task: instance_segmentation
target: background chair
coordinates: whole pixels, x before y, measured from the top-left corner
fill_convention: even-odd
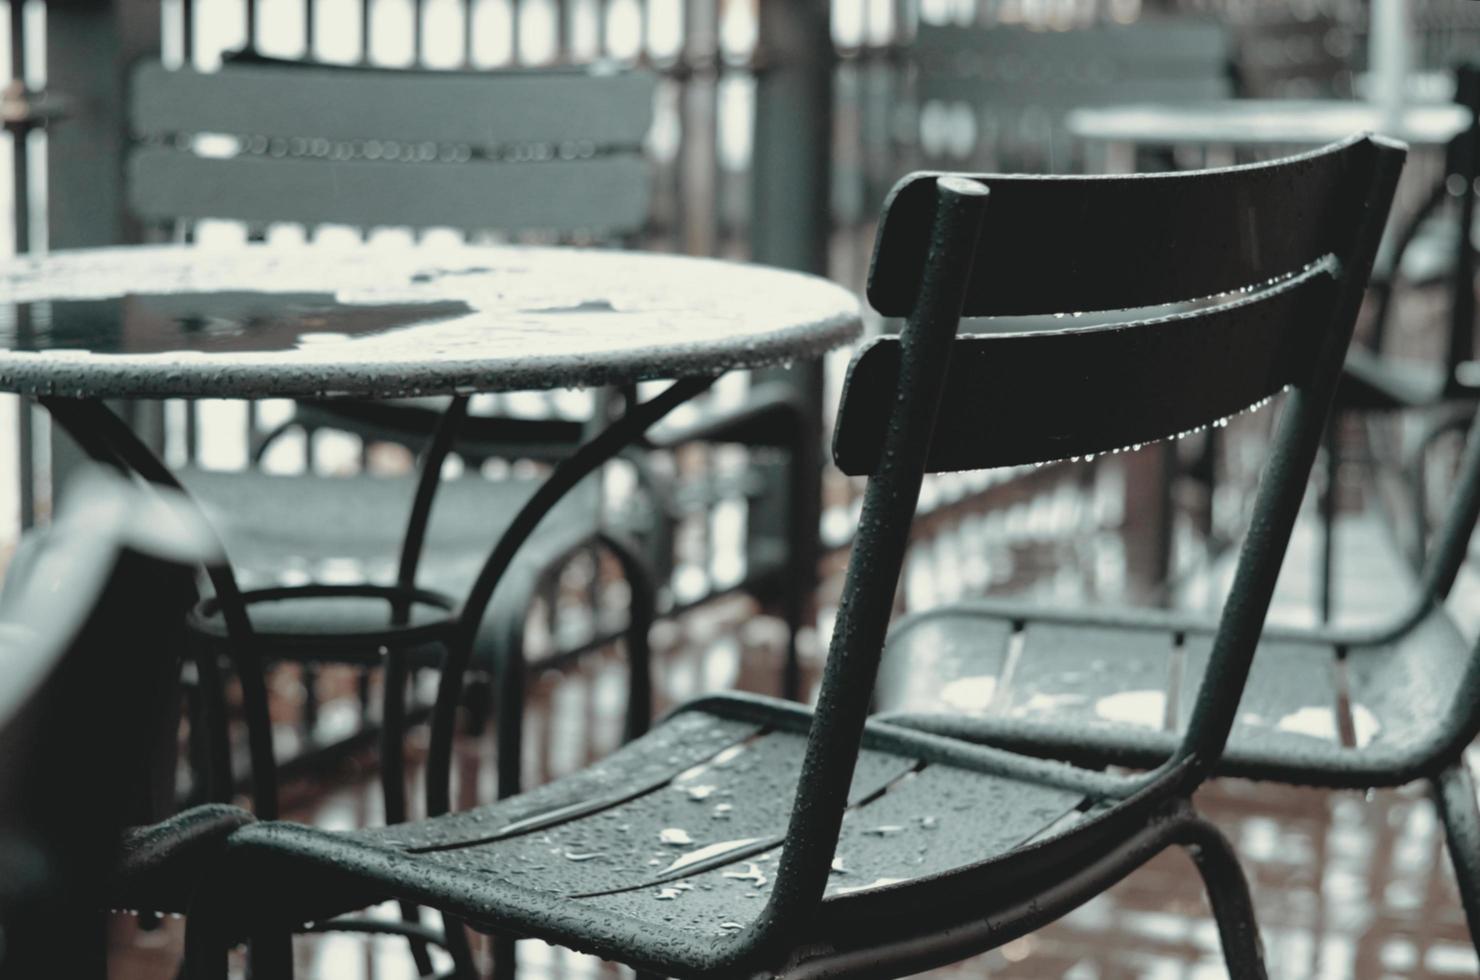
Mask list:
[[[29,561],[8,573],[0,613],[0,661],[5,679],[0,697],[0,976],[104,976],[103,914],[116,894],[114,876],[123,826],[159,816],[150,807],[159,794],[150,779],[165,779],[172,797],[174,772],[156,759],[172,762],[177,727],[177,651],[185,614],[195,595],[194,570],[216,553],[213,540],[193,509],[174,497],[154,495],[116,479],[92,472],[74,482],[55,523],[39,533],[27,550]],[[190,833],[194,874],[206,864],[206,840],[217,851],[238,821],[217,824],[214,834]],[[221,813],[198,813],[195,817],[220,820]]]
[[[815,713],[788,703],[731,694],[694,702],[599,766],[486,808],[378,830],[335,834],[289,824],[259,824],[236,833],[222,887],[191,923],[191,976],[220,976],[222,943],[254,934],[264,969],[290,967],[272,930],[392,896],[435,906],[481,928],[543,939],[651,971],[683,975],[909,973],[993,947],[1075,907],[1174,842],[1190,845],[1211,892],[1230,968],[1238,977],[1264,974],[1246,889],[1226,841],[1193,814],[1188,796],[1219,758],[1294,522],[1404,155],[1397,145],[1356,138],[1320,152],[1265,165],[1199,173],[1113,179],[915,174],[891,194],[879,235],[868,296],[879,313],[907,318],[900,336],[878,339],[855,355],[840,408],[833,455],[843,472],[871,477]],[[1173,435],[1274,395],[1291,387],[1239,569],[1237,593],[1225,609],[1188,735],[1150,775],[1123,776],[1045,763],[865,719],[924,472],[1022,464]],[[1192,312],[1079,330],[955,338],[961,315],[1040,313],[1055,309],[1129,309],[1237,290],[1238,298]],[[429,810],[446,810],[447,788],[429,780]],[[466,653],[442,673],[454,694]]]
[[[209,74],[145,64],[135,71],[131,123],[139,142],[130,161],[130,201],[138,215],[169,228],[206,218],[234,219],[260,228],[272,222],[448,228],[504,235],[534,230],[548,238],[621,240],[646,222],[651,178],[641,150],[652,115],[655,80],[648,73],[601,69],[477,73],[355,69],[277,62],[248,56]],[[278,587],[287,575],[351,574],[378,585],[420,586],[461,598],[507,521],[539,484],[534,477],[480,478],[475,469],[490,457],[548,463],[572,451],[588,420],[566,417],[486,416],[457,421],[439,446],[432,439],[447,400],[378,404],[300,403],[291,421],[252,445],[258,456],[289,428],[306,430],[310,472],[294,476],[188,468],[177,475],[218,519],[234,566],[250,586]],[[518,785],[524,670],[504,667],[524,651],[505,647],[521,634],[533,601],[572,555],[592,548],[614,552],[625,574],[652,578],[661,547],[644,549],[634,534],[662,543],[664,516],[635,499],[618,533],[606,533],[601,494],[595,481],[564,505],[564,520],[547,522],[509,577],[521,601],[500,602],[483,635],[478,664],[497,678],[501,778],[506,792]],[[379,646],[391,610],[379,594],[290,601],[273,592],[251,610],[267,659],[303,662],[311,728],[315,666],[328,661],[374,667],[384,662]],[[451,450],[474,472],[438,488],[424,537],[403,549],[418,491],[416,479],[374,476],[332,477],[313,473],[313,439],[326,427],[410,446],[434,473]],[[392,665],[385,687],[382,729],[389,819],[405,816],[400,770],[405,674],[411,667],[436,665],[441,653],[426,646],[390,654],[411,661]],[[622,624],[602,623],[554,653],[565,660],[625,635],[629,657],[645,658],[650,609],[634,611]],[[228,631],[219,615],[196,619],[205,649],[218,650]],[[630,729],[641,730],[652,712],[644,687],[629,691]],[[328,330],[336,313],[331,297],[303,297],[324,306]],[[227,765],[218,733],[214,767]],[[653,594],[645,581],[631,590],[637,598]]]
[[[1463,754],[1480,732],[1480,646],[1468,645],[1447,606],[1480,514],[1480,420],[1473,420],[1452,500],[1410,600],[1385,623],[1360,629],[1267,629],[1260,641],[1220,773],[1303,786],[1369,790],[1423,780],[1432,784],[1473,938],[1480,951],[1480,867],[1474,842],[1480,838],[1480,806]],[[1067,612],[1000,600],[945,606],[901,620],[889,638],[875,701],[890,722],[1082,765],[1154,766],[1180,743],[1208,670],[1216,625],[1198,615],[1110,610]]]
[[[1369,418],[1407,413],[1422,417],[1412,448],[1396,462],[1407,506],[1397,515],[1416,568],[1422,564],[1432,528],[1423,476],[1429,450],[1441,436],[1469,419],[1469,407],[1480,395],[1480,379],[1473,376],[1476,304],[1474,283],[1477,267],[1474,239],[1475,183],[1480,177],[1480,64],[1462,62],[1454,67],[1455,101],[1475,113],[1470,126],[1449,143],[1442,172],[1418,208],[1395,233],[1380,263],[1382,274],[1374,283],[1376,302],[1369,342],[1352,348],[1327,449],[1325,492],[1322,499],[1322,543],[1317,585],[1322,621],[1332,616],[1336,526],[1342,458],[1338,432],[1343,417]],[[1395,291],[1437,285],[1446,293],[1442,350],[1430,361],[1399,358],[1392,352],[1394,332],[1402,327],[1392,322]],[[1393,462],[1379,460],[1379,468]]]

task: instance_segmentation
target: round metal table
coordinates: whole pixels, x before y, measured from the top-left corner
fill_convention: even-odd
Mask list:
[[[482,392],[618,385],[676,378],[662,393],[635,405],[563,460],[513,520],[451,622],[454,630],[434,711],[434,747],[451,726],[477,622],[500,577],[540,519],[576,483],[638,439],[647,428],[727,372],[813,358],[854,339],[861,330],[859,302],[851,292],[815,277],[753,265],[648,253],[528,247],[288,249],[254,244],[222,251],[172,246],[80,250],[0,262],[0,391],[34,395],[89,455],[162,485],[180,486],[165,464],[104,404],[104,398],[380,398],[450,394],[451,405],[424,459],[403,556],[417,553],[439,475],[469,395]],[[244,598],[228,565],[208,570],[238,658],[259,818],[276,814],[276,785],[264,681]],[[397,583],[406,604],[422,601],[413,559]],[[449,757],[429,759],[428,784],[445,784]]]
[[[854,338],[860,329],[858,300],[847,290],[817,278],[766,267],[651,253],[526,247],[292,249],[255,245],[221,251],[167,246],[70,251],[0,262],[0,391],[72,398],[371,398],[594,386],[721,373],[817,356]]]

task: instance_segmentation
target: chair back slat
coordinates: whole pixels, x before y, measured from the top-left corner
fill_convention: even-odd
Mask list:
[[[654,113],[655,78],[650,73],[564,70],[478,73],[344,68],[255,61],[228,62],[219,72],[171,71],[151,62],[136,68],[131,96],[131,126],[140,142],[129,159],[129,202],[139,216],[154,220],[216,218],[258,223],[278,221],[380,226],[443,227],[489,231],[624,232],[639,229],[647,218],[651,180],[642,147]],[[213,143],[200,136],[226,136]]]
[[[1315,267],[1261,294],[1204,310],[1101,327],[960,337],[954,347],[942,397],[941,416],[926,465],[931,472],[974,469],[1056,460],[1128,448],[1177,435],[1238,413],[1298,381],[1310,355],[1312,332],[1291,328],[1313,323],[1331,303],[1333,262]],[[849,373],[835,430],[834,459],[845,474],[873,473],[891,406],[876,393],[894,389],[899,370],[900,340],[882,336],[859,353]]]
[[[1048,31],[1010,25],[920,25],[914,41],[923,77],[957,76],[1045,81],[1052,86],[1062,81],[1114,84],[1143,77],[1195,77],[1227,72],[1233,40],[1217,20],[1191,17],[1152,18],[1131,25],[1099,24],[1066,31]],[[1067,69],[1069,76],[1055,74],[1060,69]]]
[[[976,272],[965,301],[964,316],[1002,316],[1135,309],[1241,290],[1298,272],[1327,255],[1339,253],[1349,241],[1363,188],[1352,185],[1369,177],[1374,144],[1356,137],[1334,147],[1279,161],[1209,171],[1118,176],[972,175],[991,189],[991,210],[977,252]],[[869,302],[885,316],[908,316],[925,261],[936,174],[921,173],[902,178],[889,195],[868,281]]]
[[[134,153],[129,163],[130,206],[143,218],[223,219],[256,222],[338,223],[359,226],[448,227],[475,230],[564,232],[639,228],[647,217],[647,194],[652,180],[644,161],[634,156],[478,165],[441,164],[409,165],[359,160],[338,162],[249,156],[212,158],[160,147],[145,147]]]
[[[641,147],[653,117],[654,75],[633,71],[529,70],[498,72],[469,72],[350,68],[304,64],[242,61],[226,63],[219,71],[170,70],[157,63],[145,62],[134,71],[130,103],[132,131],[138,136],[213,133],[342,141],[385,140],[411,143],[464,144],[477,147],[567,143],[633,149]]]

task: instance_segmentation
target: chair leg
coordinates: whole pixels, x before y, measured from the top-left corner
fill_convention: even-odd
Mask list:
[[[386,653],[383,682],[384,686],[380,742],[380,766],[386,824],[403,823],[407,818],[405,763],[406,694],[408,670],[405,651],[391,650]],[[412,938],[407,942],[419,976],[432,976],[433,967],[426,944],[418,939]],[[402,920],[410,924],[421,924],[420,909],[414,903],[402,902],[399,907]]]
[[[292,932],[286,929],[269,929],[252,936],[249,946],[249,980],[292,980],[294,970]]]
[[[515,640],[512,631],[506,637],[508,647],[499,655],[494,679],[495,731],[497,742],[497,798],[502,799],[519,794],[522,787],[522,752],[526,681],[526,665],[522,641]]]
[[[1330,622],[1333,612],[1335,535],[1339,492],[1340,460],[1339,430],[1341,417],[1338,412],[1329,420],[1325,435],[1325,480],[1320,496],[1321,538],[1319,545],[1317,585],[1320,623]]]
[[[645,733],[651,725],[653,702],[650,634],[656,615],[656,589],[653,574],[637,547],[608,534],[601,534],[601,540],[617,559],[630,588],[629,623],[624,638],[628,663],[629,682],[624,733],[624,741],[630,741]]]
[[[205,799],[211,802],[230,802],[234,795],[234,773],[226,708],[225,679],[219,662],[209,649],[198,650],[194,659],[197,669],[197,694],[199,699],[200,741],[206,762]],[[192,729],[197,719],[192,716]]]
[[[222,920],[201,907],[194,907],[187,917],[184,948],[184,959],[181,971],[182,980],[228,980],[227,958],[229,945],[221,930]]]
[[[1178,842],[1189,854],[1202,877],[1219,930],[1225,962],[1231,978],[1235,980],[1267,980],[1262,943],[1247,882],[1232,846],[1217,827],[1199,817],[1192,817],[1180,829]]]
[[[1444,770],[1433,783],[1435,801],[1445,828],[1447,845],[1459,888],[1473,945],[1480,954],[1480,806],[1477,802],[1475,781],[1462,758]]]

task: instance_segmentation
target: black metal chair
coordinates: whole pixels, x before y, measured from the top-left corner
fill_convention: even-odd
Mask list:
[[[285,823],[256,824],[233,835],[219,889],[196,907],[186,944],[192,977],[220,977],[225,943],[251,935],[258,969],[287,975],[284,928],[391,898],[418,902],[505,937],[535,937],[651,971],[680,975],[910,973],[992,947],[1065,913],[1173,844],[1187,845],[1208,885],[1232,973],[1264,975],[1247,889],[1227,841],[1194,813],[1188,796],[1218,762],[1319,440],[1405,151],[1395,143],[1359,137],[1312,154],[1257,166],[1149,177],[1065,178],[915,174],[898,184],[884,211],[868,293],[876,310],[908,320],[900,336],[875,339],[854,357],[839,412],[833,456],[844,472],[870,476],[816,709],[749,695],[714,696],[690,703],[594,768],[488,807],[448,816],[446,776],[428,780],[430,820],[342,834]],[[1291,388],[1239,569],[1187,736],[1148,774],[1125,776],[1041,761],[866,718],[923,473],[1027,463],[1169,437]],[[1221,293],[1225,300],[1197,311],[1082,330],[955,337],[960,316],[1133,308]],[[439,708],[452,704],[466,655],[448,662]]]
[[[104,976],[103,912],[121,896],[158,898],[182,912],[208,859],[249,815],[223,807],[204,809],[144,832],[124,832],[124,825],[150,818],[159,780],[173,797],[173,770],[152,764],[156,756],[172,762],[178,715],[175,708],[178,638],[195,595],[194,570],[214,554],[215,544],[193,510],[179,501],[94,473],[72,485],[57,521],[30,541],[23,566],[10,568],[0,606],[0,662],[6,682],[0,692],[0,976]],[[139,845],[144,837],[185,846],[147,854]]]
[[[248,55],[209,74],[142,63],[134,73],[130,120],[138,141],[130,160],[130,204],[141,218],[166,225],[200,219],[391,226],[610,238],[633,233],[646,222],[652,181],[641,147],[652,116],[656,79],[646,71],[566,69],[480,73],[349,68],[274,61]],[[449,611],[467,593],[500,533],[540,483],[536,477],[461,478],[433,489],[415,478],[285,476],[261,471],[214,472],[191,466],[175,475],[219,520],[234,570],[243,580],[260,660],[304,663],[310,710],[314,671],[324,662],[387,667],[381,722],[387,817],[405,819],[401,757],[408,671],[441,664],[441,647],[393,630],[398,601],[415,621]],[[525,673],[523,627],[536,597],[572,555],[592,549],[613,553],[632,586],[633,607],[622,623],[599,622],[578,642],[558,647],[547,667],[619,638],[632,662],[628,731],[643,731],[652,716],[645,661],[665,521],[657,495],[641,494],[627,527],[606,527],[595,481],[562,503],[561,520],[545,521],[519,559],[479,635],[477,666],[492,675],[500,740],[500,790],[519,788]],[[557,460],[575,451],[587,423],[560,417],[469,416],[442,399],[387,403],[303,403],[292,420],[258,445],[295,426],[309,434],[332,428],[415,448],[424,473],[438,474],[444,457],[455,451],[472,467],[487,458]],[[228,653],[231,630],[218,602],[206,602],[193,621],[198,646],[206,653]],[[283,588],[285,572],[313,581],[334,566],[368,583],[364,586]],[[218,728],[210,752],[217,800],[229,794],[231,766],[225,736]],[[212,153],[203,134],[232,134],[235,154]],[[658,549],[643,547],[642,533],[657,538]],[[274,789],[258,786],[259,807]]]

